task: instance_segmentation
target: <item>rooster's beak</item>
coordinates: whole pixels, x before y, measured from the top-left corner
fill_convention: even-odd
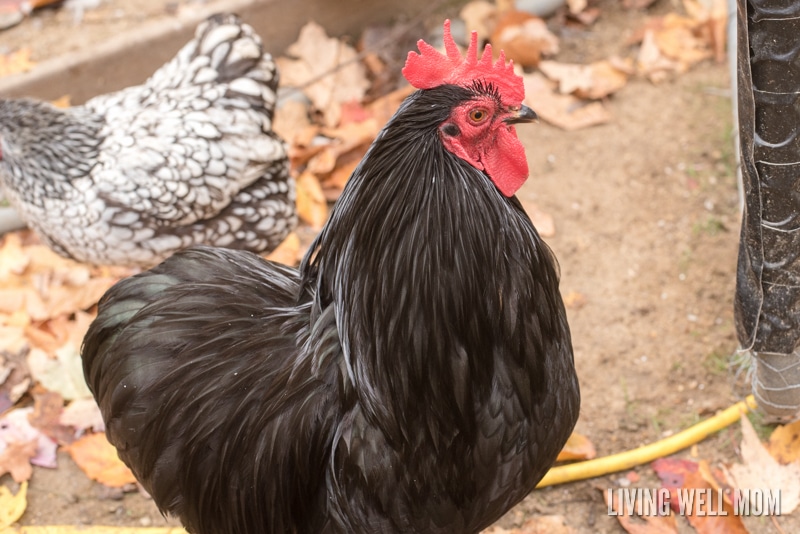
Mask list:
[[[533,122],[538,120],[538,116],[532,109],[525,105],[521,105],[520,109],[516,111],[513,115],[503,120],[505,123],[510,124],[524,123]]]

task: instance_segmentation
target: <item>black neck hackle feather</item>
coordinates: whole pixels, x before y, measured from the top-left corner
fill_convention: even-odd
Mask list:
[[[537,417],[532,413],[552,395],[554,361],[572,367],[570,335],[558,289],[557,263],[517,200],[503,196],[487,175],[445,150],[437,130],[456,105],[479,96],[495,95],[493,88],[477,84],[469,88],[446,86],[417,92],[406,101],[383,130],[353,174],[327,224],[301,267],[305,282],[316,289],[320,306],[334,306],[348,374],[369,422],[380,428],[394,448],[409,447],[408,460],[419,459],[414,450],[424,440],[440,458],[466,458],[480,431],[474,410],[495,393],[498,362],[507,357],[513,362],[512,384],[525,417]],[[446,491],[470,493],[469,487],[456,488],[464,482],[453,476]],[[472,466],[456,465],[453,473]]]

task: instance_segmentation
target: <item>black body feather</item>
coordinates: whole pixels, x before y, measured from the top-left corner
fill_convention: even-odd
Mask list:
[[[569,331],[559,291],[556,262],[516,199],[503,197],[487,176],[445,150],[436,131],[454,105],[474,96],[470,89],[445,86],[412,94],[381,133],[356,171],[298,273],[244,252],[199,248],[181,252],[152,270],[116,284],[101,301],[99,315],[86,336],[83,354],[85,375],[106,419],[108,437],[163,511],[178,515],[190,531],[198,534],[289,533],[468,533],[481,531],[531,491],[553,462],[578,419],[579,397]]]

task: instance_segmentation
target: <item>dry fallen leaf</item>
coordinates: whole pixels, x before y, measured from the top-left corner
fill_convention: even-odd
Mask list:
[[[670,505],[673,511],[685,515],[698,534],[715,534],[719,533],[744,534],[748,532],[742,522],[740,517],[735,514],[730,502],[725,500],[715,489],[718,483],[709,483],[709,470],[694,461],[674,458],[663,458],[653,461],[651,465],[662,482],[662,486],[670,491]]]
[[[627,83],[627,74],[616,68],[609,60],[605,60],[586,65],[572,64],[550,61],[542,61],[538,67],[547,77],[559,83],[559,91],[563,94],[573,94],[579,98],[592,99],[601,99],[623,88]]]
[[[768,449],[772,456],[782,464],[788,464],[800,460],[800,420],[789,424],[778,426],[772,433],[769,440]]]
[[[85,435],[65,448],[69,453],[75,462],[84,472],[88,477],[110,487],[121,487],[127,484],[134,483],[136,480],[133,474],[118,457],[116,449],[108,442],[104,434],[99,433]]]
[[[275,115],[273,123],[273,130],[290,144],[294,143],[297,137],[301,135],[310,124],[308,113],[308,104],[302,101],[296,100],[289,100],[279,105],[275,111]]]
[[[105,426],[100,409],[93,398],[85,398],[83,399],[77,399],[68,404],[62,411],[58,421],[60,425],[67,426],[75,428],[78,433],[82,433],[87,430],[91,430],[95,432],[105,432]]]
[[[646,515],[640,516],[635,515],[635,510],[645,508],[634,502],[634,506],[630,507],[623,505],[616,491],[609,491],[602,489],[603,496],[609,509],[613,511],[618,521],[624,530],[630,534],[677,534],[678,530],[676,520],[674,514],[664,515],[656,515],[650,512]],[[639,520],[634,520],[635,516]]]
[[[666,80],[674,73],[683,72],[679,63],[665,56],[660,49],[657,43],[654,31],[648,30],[644,35],[636,60],[638,71],[649,79],[652,83],[659,83]]]
[[[266,256],[267,260],[290,266],[296,266],[298,263],[298,258],[300,247],[300,241],[298,236],[295,232],[291,232],[278,247],[275,248],[271,253]]]
[[[28,232],[14,232],[6,235],[0,247],[0,324],[8,324],[11,316],[24,312],[29,320],[40,321],[86,309],[94,305],[110,286],[118,280],[119,276],[131,272],[126,269],[112,269],[94,268],[59,256],[47,247],[40,244],[22,244],[21,236]]]
[[[560,128],[570,131],[605,123],[611,120],[611,115],[600,100],[588,103],[570,95],[563,95],[555,93],[547,79],[540,73],[536,72],[523,75],[525,87],[525,104],[529,106],[544,120]]]
[[[71,96],[68,94],[66,94],[50,102],[52,105],[58,108],[65,109],[71,107]]]
[[[698,62],[712,57],[711,43],[696,35],[698,26],[697,22],[689,18],[670,13],[663,18],[663,26],[655,34],[655,40],[660,49],[666,56],[679,62],[684,70]]]
[[[31,382],[29,371],[26,361],[28,346],[24,339],[24,330],[19,327],[8,327],[0,326],[0,413],[4,412],[15,404],[27,391]]]
[[[12,494],[9,488],[4,485],[0,487],[0,531],[9,527],[21,518],[27,507],[27,481],[23,481],[20,486],[16,494]]]
[[[29,480],[32,474],[32,470],[31,459],[36,456],[37,444],[36,440],[22,442],[13,442],[8,444],[0,453],[0,476],[9,473],[12,477],[14,481],[18,483]]]
[[[322,183],[323,191],[326,199],[330,202],[335,201],[340,195],[351,175],[360,162],[367,150],[368,146],[364,145],[361,147],[351,151],[344,155],[338,158],[336,168],[326,177]]]
[[[92,396],[84,380],[80,348],[85,334],[94,318],[93,314],[80,311],[75,311],[70,319],[63,316],[41,324],[36,328],[26,329],[33,345],[28,355],[27,361],[31,376],[45,388],[60,395],[63,399],[70,400]]]
[[[378,98],[367,105],[367,109],[375,120],[377,128],[382,128],[395,113],[403,101],[417,89],[409,84],[404,86]]]
[[[737,488],[742,489],[780,490],[781,508],[781,514],[790,514],[800,503],[800,462],[796,461],[786,465],[781,465],[769,452],[760,441],[748,418],[741,417],[742,438],[741,449],[742,463],[732,465],[729,470]]]
[[[63,409],[64,400],[58,393],[47,391],[33,391],[34,403],[34,407],[33,412],[28,415],[30,424],[57,443],[66,444],[74,441],[74,431],[60,423],[60,419]]]
[[[12,232],[5,235],[1,242],[0,251],[0,284],[13,276],[18,276],[24,273],[30,261],[30,257],[25,252],[20,234],[16,232]]]
[[[296,192],[297,212],[300,219],[307,223],[313,229],[317,231],[321,230],[327,219],[328,215],[327,201],[324,195],[319,181],[315,175],[307,171],[300,175],[296,182]]]
[[[17,444],[16,454],[21,452],[20,446],[29,443],[33,443],[32,454],[25,459],[32,464],[42,467],[53,468],[57,467],[56,453],[57,443],[30,424],[29,417],[33,412],[34,407],[26,407],[12,410],[6,413],[0,420],[0,450],[7,451],[13,444]],[[20,458],[15,455],[15,460]]]
[[[323,114],[325,125],[336,126],[339,122],[341,114],[341,103],[362,100],[369,86],[364,67],[357,59],[357,54],[354,48],[335,38],[328,37],[321,25],[309,21],[301,30],[297,41],[287,48],[287,57],[278,58],[277,62],[281,73],[281,86],[301,87],[316,109]]]
[[[56,351],[55,358],[51,358],[47,353],[37,348],[33,348],[28,355],[27,361],[31,376],[45,388],[58,393],[65,399],[69,400],[91,396],[83,375],[82,362],[78,346],[68,344]]]
[[[0,55],[0,76],[6,76],[28,71],[35,66],[35,63],[30,60],[31,50],[28,48],[22,48],[18,50],[5,55]]]
[[[534,67],[538,65],[543,56],[551,56],[559,52],[559,40],[547,27],[546,23],[540,18],[525,12],[517,11],[511,11],[499,17],[491,39],[493,50],[498,51],[503,50],[507,59],[513,60],[517,65]]]
[[[592,459],[596,457],[596,450],[592,442],[586,436],[573,432],[562,449],[558,456],[557,461],[588,460]]]
[[[567,0],[568,9],[570,14],[574,15],[578,15],[586,9],[588,5],[588,0]]]
[[[379,132],[382,126],[375,117],[370,117],[363,121],[359,122],[352,122],[341,126],[337,128],[323,128],[321,132],[328,137],[339,141],[331,146],[336,158],[360,146],[371,144]]]
[[[635,34],[629,43],[642,42],[637,57],[637,68],[640,73],[655,83],[665,80],[673,74],[683,73],[699,62],[715,56],[724,59],[726,13],[721,15],[719,9],[713,7],[704,11],[705,8],[697,7],[695,15],[700,19],[669,13],[663,17],[650,19]],[[724,28],[719,28],[720,23]],[[719,0],[709,0],[715,2]]]
[[[727,42],[727,31],[728,3],[724,0],[683,0],[684,7],[689,16],[700,24],[699,30],[710,46],[714,53],[715,60],[722,63],[726,58],[725,50]]]
[[[464,5],[459,14],[460,18],[464,21],[465,26],[468,30],[477,32],[478,40],[480,44],[489,39],[494,29],[496,22],[497,7],[493,4],[485,0],[474,0]]]
[[[585,295],[579,292],[571,291],[565,295],[564,294],[563,300],[566,307],[572,309],[580,309],[584,307],[587,303],[587,299]]]

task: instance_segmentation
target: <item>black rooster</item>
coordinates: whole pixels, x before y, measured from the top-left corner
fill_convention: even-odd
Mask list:
[[[527,176],[527,162],[512,124],[531,121],[534,113],[522,104],[522,83],[502,58],[493,66],[489,50],[478,62],[475,35],[465,61],[458,52],[445,23],[446,58],[420,40],[421,55],[410,53],[404,74],[420,90],[407,99],[376,140],[354,174],[299,272],[244,252],[207,248],[184,250],[152,270],[118,283],[102,300],[83,349],[85,375],[106,420],[108,437],[162,510],[178,516],[190,532],[200,534],[311,533],[473,533],[489,525],[532,490],[556,458],[579,416],[579,391],[555,261],[513,194]]]

